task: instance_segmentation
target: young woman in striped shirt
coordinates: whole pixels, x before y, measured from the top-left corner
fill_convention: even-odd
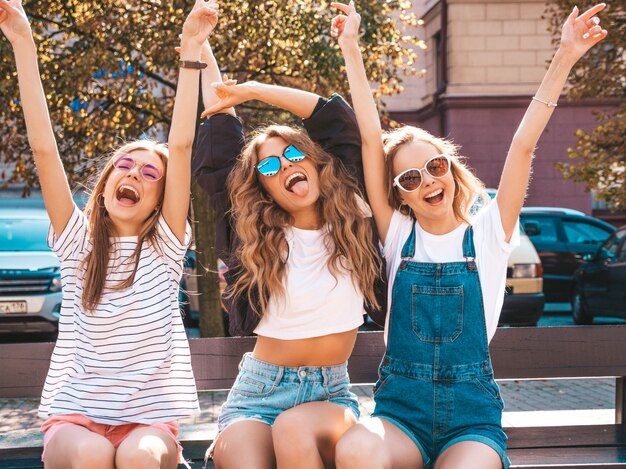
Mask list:
[[[74,203],[58,151],[38,70],[36,48],[28,20],[20,0],[0,0],[0,28],[12,45],[16,61],[20,91],[28,133],[47,211],[51,220],[49,243],[60,258],[63,290],[58,339],[43,390],[39,414],[44,419],[44,463],[47,468],[97,467],[101,468],[176,467],[182,457],[177,439],[178,429],[177,419],[198,413],[199,409],[188,345],[178,306],[178,285],[182,271],[182,261],[190,241],[191,229],[186,219],[189,204],[190,162],[197,105],[200,49],[217,22],[217,4],[213,1],[197,0],[183,27],[181,47],[181,67],[168,145],[169,149],[157,142],[137,141],[119,147],[105,165],[82,213]]]

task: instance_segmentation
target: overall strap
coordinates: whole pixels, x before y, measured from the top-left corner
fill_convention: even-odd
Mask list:
[[[401,258],[407,260],[413,258],[415,253],[415,240],[416,236],[415,229],[415,220],[412,224],[411,232],[404,245],[401,254]]]
[[[472,225],[469,225],[466,230],[464,235],[463,242],[463,255],[467,262],[474,261],[475,257],[475,249],[473,239],[473,229]]]

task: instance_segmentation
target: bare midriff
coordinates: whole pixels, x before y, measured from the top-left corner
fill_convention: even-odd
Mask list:
[[[330,366],[340,364],[346,361],[351,354],[357,337],[357,328],[350,331],[323,336],[303,339],[287,340],[272,338],[264,336],[258,336],[252,356],[256,359],[273,364],[290,367],[309,366]]]

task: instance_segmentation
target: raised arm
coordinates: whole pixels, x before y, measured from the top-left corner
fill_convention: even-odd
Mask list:
[[[212,83],[212,86],[218,99],[214,104],[204,111],[203,116],[211,115],[250,100],[258,100],[283,109],[304,119],[309,118],[314,111],[320,97],[317,94],[298,89],[285,87],[276,85],[270,85],[252,81],[240,84],[229,84],[220,81]]]
[[[203,43],[201,58],[203,62],[207,63],[207,67],[201,71],[201,82],[203,105],[205,110],[208,109],[219,101],[213,87],[213,83],[222,83],[222,79],[218,65],[211,48],[208,40]],[[221,110],[220,112],[230,114],[234,116],[236,115],[234,107],[229,107]],[[235,84],[236,80],[228,80],[224,75],[224,82],[227,84]],[[204,112],[203,116],[207,114]]]
[[[331,29],[332,34],[339,37],[339,42],[345,61],[352,99],[361,135],[363,167],[367,193],[381,241],[384,243],[394,209],[389,205],[387,197],[387,186],[385,174],[384,152],[382,140],[382,130],[378,113],[368,82],[358,41],[358,33],[360,22],[360,16],[356,11],[352,0],[348,6],[337,2],[331,5],[342,11],[345,15],[339,15],[333,19]]]
[[[607,32],[598,26],[599,20],[595,15],[605,8],[605,4],[598,4],[579,16],[579,8],[575,7],[563,26],[560,45],[539,88],[529,106],[515,134],[506,159],[498,190],[497,199],[506,239],[510,239],[525,198],[531,167],[531,163],[535,147],[552,114],[570,71],[576,62],[593,46],[606,37]]]
[[[188,68],[180,68],[171,127],[168,141],[169,157],[163,204],[163,216],[177,238],[184,244],[186,218],[189,207],[189,201],[191,155],[195,132],[195,126],[198,95],[198,85],[199,73],[198,69]],[[218,9],[216,0],[196,0],[194,7],[184,23],[181,44],[180,57],[181,61],[198,62],[200,58],[202,45],[217,23]]]
[[[345,100],[338,94],[333,94],[329,99],[323,98],[316,94],[298,89],[252,82],[235,85],[231,79],[228,83],[215,82],[212,87],[215,91],[216,102],[205,110],[204,115],[212,115],[216,112],[222,112],[246,101],[255,99],[284,109],[302,118],[304,126],[310,138],[332,155],[339,159],[356,179],[360,189],[364,191],[363,173],[361,157],[361,141],[359,130],[353,110]]]
[[[207,67],[201,70],[201,89],[203,105],[204,109],[207,109],[214,105],[219,100],[214,91],[212,83],[222,83],[222,77],[219,68],[208,39],[202,44],[201,53],[201,61],[207,64]],[[220,112],[230,114],[234,116],[236,115],[234,108],[224,108]],[[224,81],[228,84],[235,84],[237,80],[228,80],[224,75]],[[176,47],[177,53],[181,51],[181,47]],[[203,117],[207,114],[204,112]]]
[[[194,178],[208,195],[219,222],[215,224],[215,246],[216,256],[225,262],[229,262],[236,248],[230,217],[230,202],[226,185],[228,177],[245,143],[242,123],[236,116],[234,107],[224,107],[218,114],[214,114],[201,122],[198,131],[198,136],[191,166]],[[203,105],[205,110],[220,101],[212,85],[214,83],[222,83],[222,76],[208,40],[202,44],[201,59],[207,66],[201,73],[201,84]],[[229,85],[235,85],[235,81],[224,78],[224,84]]]
[[[333,94],[329,99],[320,98],[313,114],[302,122],[310,138],[319,145],[327,152],[342,162],[346,169],[355,179],[363,196],[366,194],[363,173],[361,147],[361,139],[358,125],[354,111],[346,101],[339,94]]]
[[[15,56],[20,94],[29,141],[38,173],[44,201],[54,232],[58,235],[63,231],[74,209],[74,205],[66,175],[59,154],[50,119],[45,96],[39,73],[36,48],[30,26],[20,0],[0,0],[0,29],[10,42]]]

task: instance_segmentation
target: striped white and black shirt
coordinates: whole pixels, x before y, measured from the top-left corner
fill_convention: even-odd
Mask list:
[[[39,408],[39,416],[45,418],[53,414],[81,414],[98,423],[113,425],[128,423],[149,423],[170,421],[199,413],[199,408],[188,343],[182,322],[178,302],[179,283],[183,269],[182,262],[191,239],[191,227],[187,223],[184,246],[176,237],[161,216],[157,224],[158,240],[156,247],[145,240],[133,284],[130,288],[120,291],[112,288],[128,277],[134,268],[133,255],[138,237],[120,237],[112,240],[113,247],[102,299],[95,312],[85,313],[82,307],[83,282],[85,275],[84,259],[91,250],[88,219],[77,207],[60,236],[56,237],[51,226],[48,242],[60,259],[63,294],[58,339],[54,349]]]

